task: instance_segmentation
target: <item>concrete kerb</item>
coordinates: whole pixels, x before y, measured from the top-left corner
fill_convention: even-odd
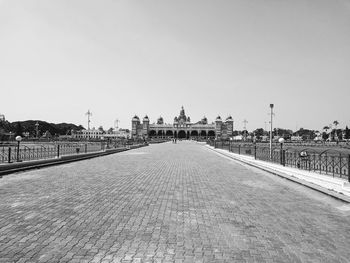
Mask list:
[[[90,153],[84,153],[77,155],[67,155],[61,156],[57,158],[40,160],[28,161],[2,165],[0,165],[0,178],[5,175],[32,169],[37,169],[46,167],[50,166],[63,164],[71,162],[80,161],[92,158],[105,156],[106,155],[117,153],[142,147],[147,145],[140,145],[138,146],[129,147],[125,148],[107,149],[106,151],[102,151]]]
[[[278,176],[297,183],[317,191],[350,204],[350,196],[345,195],[340,192],[336,192],[335,190],[326,188],[311,182],[305,181],[307,180],[300,179],[294,176],[289,173],[284,172],[271,168],[267,162],[259,161],[261,164],[254,162],[255,160],[250,161],[239,157],[234,154],[221,149],[215,149],[213,146],[205,145],[206,148],[218,154],[227,158],[235,160],[259,169]],[[330,180],[324,180],[328,182]]]

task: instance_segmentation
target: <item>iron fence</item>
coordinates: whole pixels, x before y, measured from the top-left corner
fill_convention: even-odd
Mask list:
[[[60,143],[32,144],[27,144],[22,143],[19,147],[16,144],[12,144],[4,146],[0,146],[0,164],[16,162],[21,161],[27,161],[36,160],[57,158],[64,155],[75,155],[79,154],[96,152],[114,148],[125,148],[131,145],[136,144],[140,144],[140,142],[128,142],[124,141],[108,142],[102,141],[104,142],[89,142],[81,143],[83,142],[71,143]]]
[[[240,143],[229,141],[207,141],[208,144],[213,147],[227,150],[234,153],[246,155],[254,157],[256,159],[267,161],[280,164],[284,166],[294,167],[299,169],[311,171],[321,174],[329,175],[334,177],[345,178],[350,182],[350,150],[333,148],[326,149],[315,147],[298,147],[295,145],[290,145],[287,147],[278,144],[274,144],[271,150],[271,157],[270,154],[270,148],[264,144]]]

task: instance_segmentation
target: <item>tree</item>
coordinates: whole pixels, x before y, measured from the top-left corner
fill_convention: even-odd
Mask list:
[[[255,135],[257,140],[260,140],[264,134],[265,132],[263,128],[259,128],[254,131],[253,132]]]
[[[104,132],[103,126],[99,126],[98,130],[102,132],[103,134]]]
[[[337,138],[339,139],[337,140],[343,140],[343,133],[341,129],[336,129],[338,130],[335,130]]]
[[[328,138],[328,136],[327,132],[323,132],[322,134],[322,138],[325,142]]]
[[[339,123],[336,119],[333,123],[335,127],[336,130],[338,128],[336,127],[340,124]]]
[[[21,122],[17,122],[16,127],[15,136],[22,136],[23,132],[23,128],[22,127]]]
[[[301,136],[303,140],[311,140],[315,138],[316,136],[316,132],[313,130],[306,129],[302,128],[299,129],[299,130],[294,133],[294,135],[296,135]]]
[[[348,126],[346,126],[345,131],[345,139],[348,139],[346,140],[350,139],[350,128],[349,130]]]

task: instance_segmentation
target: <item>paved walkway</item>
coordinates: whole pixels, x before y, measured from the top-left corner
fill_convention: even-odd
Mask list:
[[[283,166],[279,164],[266,161],[259,160],[255,160],[253,156],[243,155],[227,151],[227,150],[215,148],[205,144],[204,145],[208,148],[222,155],[236,160],[251,165],[278,175],[280,176],[302,184],[311,188],[316,189],[320,191],[344,201],[350,203],[350,184],[347,178],[332,177],[331,175],[321,174],[313,171],[309,171],[293,167]]]
[[[219,156],[200,144],[188,142],[155,145],[104,157],[6,176],[0,180],[0,262],[286,262],[350,262],[350,210],[349,206],[277,177]]]

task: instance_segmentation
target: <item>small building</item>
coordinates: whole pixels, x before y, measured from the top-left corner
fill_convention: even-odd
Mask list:
[[[130,138],[130,130],[128,129],[123,129],[121,128],[117,130],[113,130],[112,132],[108,132],[104,134],[103,133],[103,138],[108,139],[106,138],[113,139],[125,138],[124,139]]]
[[[101,139],[102,135],[103,137],[103,132],[100,130],[94,128],[89,130],[84,129],[79,131],[76,131],[72,132],[72,138],[77,139]]]

